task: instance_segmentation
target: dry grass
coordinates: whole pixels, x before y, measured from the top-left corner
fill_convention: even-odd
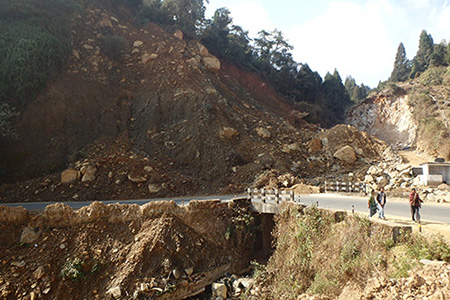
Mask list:
[[[414,238],[406,239],[396,246],[387,227],[373,225],[366,217],[348,216],[338,223],[332,214],[315,208],[309,208],[304,211],[294,207],[290,207],[277,216],[277,223],[275,231],[276,245],[276,250],[266,266],[258,265],[254,275],[262,288],[262,299],[296,299],[303,293],[324,295],[333,298],[339,295],[348,282],[364,287],[368,279],[374,276],[382,278],[403,277],[417,262],[419,258],[435,257],[436,253],[429,250],[437,247],[447,253],[441,258],[446,258],[450,252],[443,242],[426,242],[422,239]]]

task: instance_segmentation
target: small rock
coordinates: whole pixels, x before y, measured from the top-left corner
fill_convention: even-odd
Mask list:
[[[144,169],[144,171],[148,172],[152,172],[154,170],[152,166],[145,166]]]
[[[150,193],[158,193],[161,189],[161,187],[159,185],[155,184],[149,184],[148,187]]]
[[[128,176],[127,176],[130,181],[134,183],[142,183],[147,181],[147,177],[146,179],[145,177],[133,174],[128,174]]]
[[[174,269],[172,272],[175,279],[179,279],[181,277],[181,273],[178,269]]]
[[[36,242],[39,238],[42,232],[41,231],[39,227],[33,228],[27,227],[22,231],[21,238],[21,243],[24,244],[32,244]]]
[[[60,249],[62,249],[62,250],[66,248],[66,246],[63,242],[61,245],[60,243]]]
[[[43,266],[39,266],[33,273],[33,275],[34,279],[38,280],[44,277],[45,273],[45,270]]]
[[[180,40],[183,40],[184,36],[182,31],[180,30],[176,30],[174,34],[174,36]]]
[[[33,290],[30,294],[30,300],[36,300],[37,297],[35,292]]]
[[[142,64],[145,64],[151,60],[152,60],[158,57],[158,55],[156,54],[151,54],[151,55],[146,53],[142,55],[141,60]]]
[[[19,261],[21,262],[17,261],[14,261],[10,263],[12,264],[10,265],[21,268],[25,266],[26,265],[25,261]]]
[[[425,284],[426,282],[424,278],[417,274],[415,274],[413,278],[410,281],[411,285],[414,287],[418,288]]]
[[[143,41],[138,40],[134,41],[133,46],[134,47],[139,47],[143,45],[145,43],[141,42]]]
[[[48,294],[51,289],[50,287],[47,288],[42,291],[43,294]]]
[[[107,292],[107,294],[109,294],[115,299],[120,299],[121,297],[122,296],[120,287],[114,287],[110,289]]]
[[[212,286],[212,294],[218,297],[222,297],[220,298],[225,299],[227,298],[227,288],[225,284],[223,283],[213,283]]]
[[[193,274],[194,269],[193,267],[189,267],[184,270],[186,274],[187,275],[189,276]]]
[[[231,139],[235,137],[239,136],[239,132],[235,129],[230,127],[224,127],[221,132],[220,135],[220,136],[224,138]]]
[[[267,139],[271,138],[271,132],[268,130],[264,128],[260,127],[256,129],[257,134],[262,137]]]

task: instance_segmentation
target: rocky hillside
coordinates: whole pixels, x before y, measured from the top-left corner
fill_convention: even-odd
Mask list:
[[[444,67],[429,70],[418,78],[410,82],[391,84],[388,88],[377,94],[373,94],[360,104],[351,109],[348,114],[347,122],[359,129],[367,132],[399,148],[411,147],[435,157],[441,157],[450,161],[450,126],[449,122],[450,112],[450,91],[448,77],[449,71]]]
[[[276,93],[262,78],[215,57],[198,41],[186,39],[181,31],[170,32],[152,23],[137,29],[123,13],[119,16],[104,7],[80,12],[74,20],[71,33],[72,49],[67,66],[39,97],[28,104],[20,115],[16,127],[19,139],[8,143],[1,149],[0,158],[3,181],[10,182],[0,186],[0,201],[91,200],[144,198],[207,193],[235,193],[279,176],[289,176],[290,181],[276,180],[279,186],[288,187],[300,181],[352,172],[361,174],[360,179],[364,178],[364,171],[383,152],[386,145],[347,126],[325,131],[302,120],[307,114],[293,109],[290,102]],[[119,58],[108,55],[106,41],[112,35],[124,41],[125,50]]]

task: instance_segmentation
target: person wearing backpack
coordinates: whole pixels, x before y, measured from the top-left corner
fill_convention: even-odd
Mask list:
[[[386,195],[384,191],[384,187],[381,187],[378,194],[376,199],[377,201],[377,208],[379,212],[379,219],[383,219],[384,220],[386,219],[384,213],[384,207],[386,203]]]
[[[423,203],[423,200],[421,200],[418,193],[416,192],[415,188],[412,188],[412,190],[410,194],[409,195],[409,201],[411,209],[411,211],[412,221],[419,222],[420,222],[420,215],[419,210],[421,207],[421,203]]]

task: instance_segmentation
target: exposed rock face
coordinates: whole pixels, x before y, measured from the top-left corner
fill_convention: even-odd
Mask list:
[[[375,98],[370,98],[353,108],[349,113],[347,122],[362,131],[365,131],[393,145],[405,146],[413,144],[416,137],[417,126],[414,120],[412,107],[408,103],[409,99],[408,95],[397,96],[393,95],[379,95]]]

